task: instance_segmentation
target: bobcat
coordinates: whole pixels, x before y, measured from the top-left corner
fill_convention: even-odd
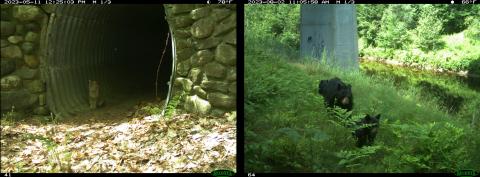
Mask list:
[[[100,95],[99,91],[100,89],[98,81],[93,80],[89,80],[89,101],[90,109],[96,109],[97,107],[101,107],[103,104],[104,103],[103,100],[100,100]]]

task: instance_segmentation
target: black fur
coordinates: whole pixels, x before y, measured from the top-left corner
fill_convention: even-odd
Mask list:
[[[368,146],[372,145],[376,136],[378,131],[379,125],[380,113],[376,116],[371,116],[367,114],[365,118],[364,118],[358,122],[357,121],[357,126],[361,126],[365,124],[370,124],[372,125],[367,127],[356,129],[352,134],[353,136],[357,138],[357,147],[362,147],[366,145]]]
[[[321,80],[319,84],[319,94],[320,94],[324,97],[325,103],[327,106],[332,108],[335,106],[334,105],[346,110],[351,111],[353,107],[353,97],[351,89],[351,85],[349,83],[348,85],[341,81],[339,78],[336,77],[329,80]]]

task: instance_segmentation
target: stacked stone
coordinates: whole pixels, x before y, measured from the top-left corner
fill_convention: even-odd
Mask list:
[[[47,17],[39,7],[31,5],[8,5],[2,4],[1,7],[1,72],[1,106],[2,112],[9,110],[14,106],[16,111],[29,110],[33,109],[35,114],[45,115],[49,113],[46,107],[45,98],[45,83],[39,78],[39,67],[40,63],[39,56],[39,44],[42,21]]]
[[[236,109],[236,9],[236,5],[165,5],[167,21],[172,30],[176,45],[176,69],[174,87],[174,96],[180,92],[184,92],[188,93],[184,100],[183,105],[186,111],[195,113],[219,115]]]

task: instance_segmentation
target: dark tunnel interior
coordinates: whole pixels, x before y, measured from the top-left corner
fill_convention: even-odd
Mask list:
[[[172,71],[172,54],[171,37],[166,41],[169,28],[165,18],[165,13],[163,5],[110,5],[104,6],[81,5],[77,6],[57,6],[56,11],[56,18],[50,18],[50,24],[47,31],[46,64],[42,72],[47,84],[47,103],[52,112],[69,116],[89,110],[89,80],[98,80],[100,91],[100,100],[105,101],[105,107],[112,106],[134,99],[155,97],[155,87],[157,68],[161,60],[158,75],[158,95],[159,99],[166,99],[168,92],[168,84]],[[162,59],[162,53],[166,50]]]

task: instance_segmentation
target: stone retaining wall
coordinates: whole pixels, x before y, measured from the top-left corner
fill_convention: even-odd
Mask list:
[[[184,107],[186,111],[204,114],[212,113],[217,114],[236,109],[236,5],[165,5],[168,22],[175,38],[177,55],[174,88],[174,93],[185,91],[187,92],[184,102]]]

